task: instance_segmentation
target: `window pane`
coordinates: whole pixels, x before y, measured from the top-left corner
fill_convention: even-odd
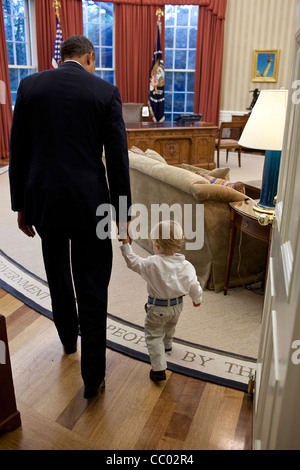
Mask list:
[[[172,86],[173,78],[173,72],[166,72],[165,75],[165,92],[168,91],[172,91],[173,89],[173,84]]]
[[[196,51],[194,50],[190,50],[188,54],[188,69],[195,69],[196,57]]]
[[[187,91],[190,92],[194,92],[195,78],[195,73],[193,72],[189,72],[191,73],[187,73]]]
[[[175,53],[175,69],[185,69],[186,67],[186,61],[187,51],[183,50],[176,50]]]
[[[176,31],[176,36],[175,47],[178,48],[187,48],[187,35],[188,31],[187,28],[177,28]]]
[[[196,48],[197,33],[197,29],[195,28],[191,28],[189,34],[189,48]]]
[[[189,13],[189,7],[187,6],[177,6],[177,26],[186,26],[188,25]]]
[[[13,15],[16,16],[25,16],[25,7],[24,0],[13,0],[12,5],[13,3]]]
[[[173,47],[174,37],[174,28],[166,27],[165,30],[165,47],[167,48],[171,48]]]
[[[11,92],[12,104],[13,108],[15,105],[15,104],[17,96],[17,92]]]
[[[96,23],[96,25],[99,21],[100,7],[100,3],[98,2],[88,2],[89,6],[87,10],[87,15],[88,17],[87,21],[90,23]]]
[[[18,70],[16,69],[10,69],[9,72],[10,77],[11,91],[17,91],[18,87]]]
[[[101,50],[101,67],[104,68],[112,68],[113,66],[113,50],[114,49],[110,48],[103,47]]]
[[[25,22],[24,18],[15,18],[14,23],[14,27],[15,41],[17,41],[26,42],[25,23]]]
[[[10,15],[12,14],[11,9],[11,7],[10,0],[2,0],[3,10],[3,14],[6,15],[6,14]]]
[[[20,76],[20,80],[31,74],[31,69],[20,69],[19,72]]]
[[[184,72],[177,72],[175,73],[174,74],[174,91],[185,91],[185,77],[186,73]]]
[[[95,47],[95,58],[96,56],[95,65],[96,68],[100,68],[100,59],[101,61],[100,52],[100,47]]]
[[[198,6],[192,6],[190,9],[190,25],[193,26],[197,26],[198,22]]]
[[[93,43],[94,47],[100,45],[100,41],[99,28],[97,24],[90,24],[88,25],[87,36],[90,40]]]
[[[114,71],[102,71],[102,77],[100,77],[107,81],[113,84],[114,82]]]
[[[101,26],[101,45],[104,46],[113,46],[113,29],[112,25],[103,25],[105,26]]]
[[[14,47],[12,42],[7,42],[7,47],[8,61],[8,65],[13,65],[15,64],[14,53]]]
[[[176,112],[183,113],[184,111],[184,106],[185,94],[183,93],[174,93],[174,106],[173,111]]]
[[[175,24],[175,14],[176,16],[175,10],[175,6],[171,5],[166,5],[165,8],[165,26],[174,26]]]
[[[22,43],[18,43],[17,42],[16,47],[17,65],[27,65],[27,57],[26,44]]]
[[[113,24],[113,4],[111,3],[102,3],[101,1],[101,23],[104,24]]]
[[[4,19],[5,30],[6,40],[8,41],[12,41],[13,39],[13,33],[12,22],[12,18],[8,16],[5,16]]]
[[[172,69],[173,67],[173,60],[174,50],[172,49],[166,49],[165,52],[165,69]]]
[[[188,93],[186,96],[186,112],[191,113],[193,113],[194,107],[194,93]]]
[[[172,109],[172,93],[165,93],[165,110],[166,112],[170,112]]]

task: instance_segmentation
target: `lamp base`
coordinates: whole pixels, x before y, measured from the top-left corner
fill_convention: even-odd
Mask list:
[[[268,208],[260,207],[257,203],[254,207],[253,205],[253,210],[257,212],[262,213],[273,215],[275,211],[275,207],[274,209],[272,208]]]
[[[281,151],[271,151],[267,150],[265,154],[265,158],[263,174],[261,195],[259,203],[254,207],[255,210],[266,213],[270,214],[274,213],[275,208],[274,199],[277,194],[277,187],[280,164],[281,156]]]

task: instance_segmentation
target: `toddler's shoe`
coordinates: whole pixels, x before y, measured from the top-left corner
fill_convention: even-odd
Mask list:
[[[150,379],[154,381],[154,382],[163,381],[161,380],[166,380],[166,375],[165,370],[159,371],[153,371],[151,368],[150,373]]]

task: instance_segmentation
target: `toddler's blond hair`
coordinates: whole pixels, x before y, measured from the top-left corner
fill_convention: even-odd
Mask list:
[[[150,235],[152,242],[160,247],[165,255],[171,255],[176,252],[180,251],[184,241],[184,235],[181,225],[175,221],[167,220],[158,223],[152,230]]]

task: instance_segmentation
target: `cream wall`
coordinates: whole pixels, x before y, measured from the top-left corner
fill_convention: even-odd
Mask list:
[[[263,89],[269,89],[288,88],[291,66],[292,50],[297,4],[298,0],[227,0],[227,4],[224,37],[224,51],[222,81],[221,106],[220,120],[230,120],[231,112],[246,113],[252,99],[252,94],[248,92],[254,88]],[[252,82],[253,49],[280,49],[279,71],[277,83],[270,83]]]

